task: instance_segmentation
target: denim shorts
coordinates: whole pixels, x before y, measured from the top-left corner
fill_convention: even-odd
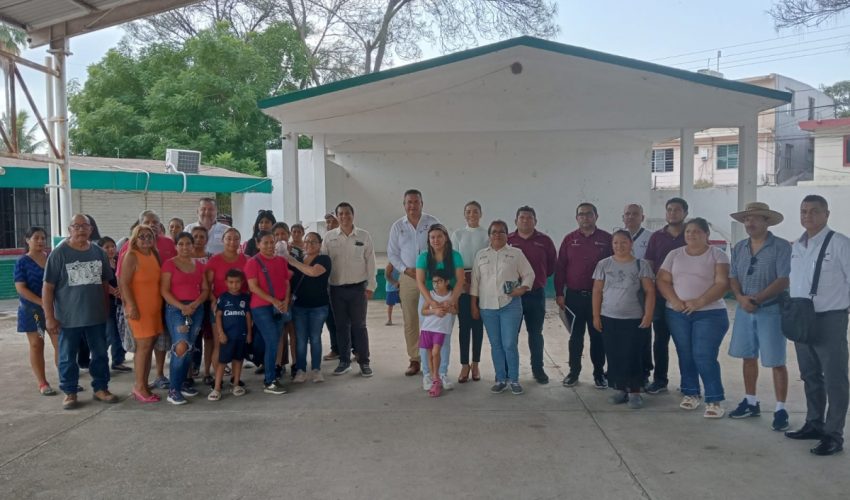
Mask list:
[[[750,359],[760,358],[762,366],[771,368],[785,365],[787,340],[781,332],[781,318],[779,304],[763,308],[759,308],[752,314],[744,311],[739,305],[736,309],[731,340],[728,353],[731,357]]]

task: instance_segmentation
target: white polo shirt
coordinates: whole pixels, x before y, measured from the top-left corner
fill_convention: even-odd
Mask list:
[[[631,235],[633,244],[632,255],[638,259],[644,259],[652,232],[643,227],[641,227],[636,234]]]
[[[844,310],[850,308],[850,239],[837,231],[832,237],[827,248],[822,266],[817,293],[813,299],[815,312],[823,312],[837,310]],[[810,239],[805,232],[799,240],[795,241],[792,246],[790,281],[790,297],[809,298],[816,262],[823,242],[830,229],[828,225],[816,235]]]
[[[418,223],[415,228],[409,221],[406,215],[394,222],[389,231],[387,250],[388,259],[395,269],[402,273],[408,268],[415,268],[418,256],[428,248],[428,231],[431,225],[438,224],[440,220],[429,214],[423,212]]]
[[[221,223],[215,222],[208,232],[208,240],[206,248],[207,252],[214,255],[223,252],[224,248],[223,243],[223,239],[224,233],[231,227]],[[189,232],[196,227],[201,226],[200,222],[195,222],[186,226],[185,231]]]

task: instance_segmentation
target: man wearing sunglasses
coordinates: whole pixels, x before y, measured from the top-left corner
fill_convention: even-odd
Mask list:
[[[743,224],[749,238],[738,242],[733,249],[730,273],[730,285],[738,302],[729,349],[729,356],[743,359],[743,371],[745,398],[729,415],[733,420],[760,416],[760,405],[756,395],[759,357],[763,366],[772,369],[775,395],[777,401],[772,427],[774,431],[785,431],[788,427],[788,414],[785,408],[788,385],[788,374],[786,366],[786,340],[781,331],[780,306],[776,297],[788,288],[791,260],[791,246],[789,242],[774,235],[767,229],[782,222],[783,216],[762,202],[753,202],[746,205],[746,210],[731,214],[732,218]]]

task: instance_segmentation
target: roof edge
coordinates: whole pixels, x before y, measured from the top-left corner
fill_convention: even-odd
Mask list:
[[[529,36],[522,36],[398,67],[378,72],[350,78],[302,90],[270,97],[258,101],[259,109],[265,109],[336,92],[462,61],[514,47],[523,46],[615,65],[638,70],[651,72],[695,83],[781,101],[785,104],[792,101],[792,93],[761,87],[737,81],[720,78],[584,48],[560,43]]]
[[[819,129],[823,129],[845,127],[850,127],[850,117],[846,118],[827,119],[819,120],[808,120],[799,122],[799,128],[808,131],[814,131]]]

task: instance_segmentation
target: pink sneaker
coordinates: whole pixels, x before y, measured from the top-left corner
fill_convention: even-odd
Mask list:
[[[439,397],[441,393],[442,389],[442,383],[440,379],[437,379],[433,381],[431,388],[429,391],[429,396],[432,397]]]

